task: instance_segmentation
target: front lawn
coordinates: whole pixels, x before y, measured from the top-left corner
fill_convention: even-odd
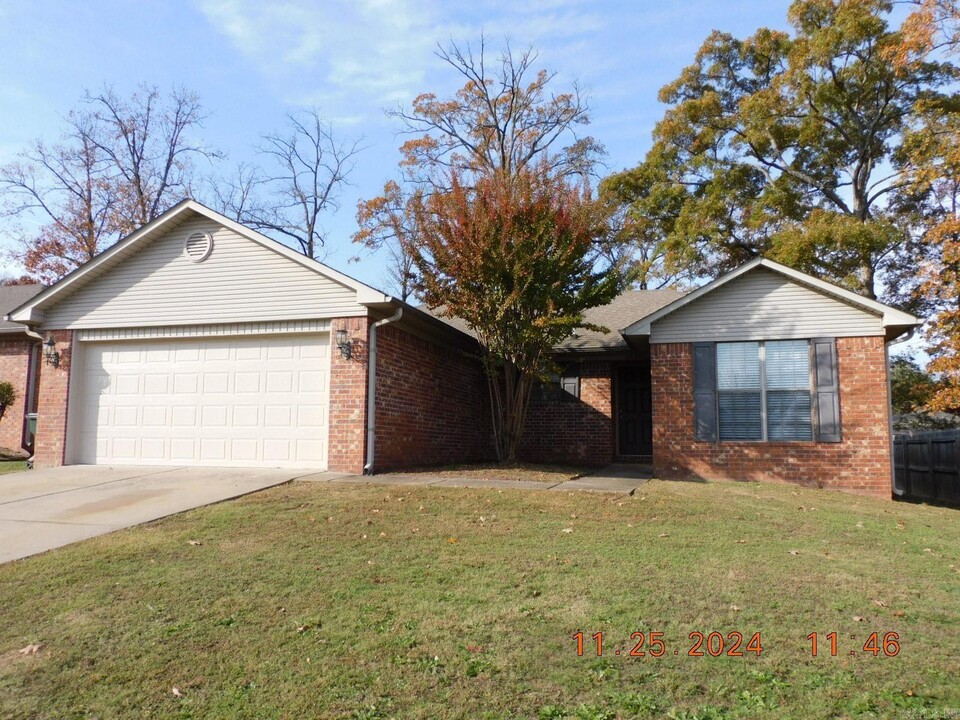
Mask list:
[[[27,469],[27,460],[2,460],[0,463],[0,475],[28,470]]]
[[[594,494],[301,483],[273,489],[0,567],[0,716],[7,718],[509,718],[847,718],[944,718],[960,709],[960,548],[957,511],[776,486],[650,482],[633,497]],[[761,654],[689,657],[692,631],[730,633],[761,634]],[[631,631],[663,632],[664,656],[629,657]],[[899,653],[890,658],[862,652],[873,631],[899,633]],[[597,658],[591,634],[604,631],[604,656]],[[807,634],[819,632],[819,657],[812,657]],[[585,632],[585,655],[577,657],[575,632]],[[838,632],[838,656],[830,656],[830,631]]]
[[[419,474],[435,476],[439,478],[456,479],[517,481],[528,481],[555,484],[579,477],[598,469],[579,466],[534,464],[528,463],[501,464],[496,463],[482,463],[478,464],[452,465],[437,467],[417,468],[400,474]]]

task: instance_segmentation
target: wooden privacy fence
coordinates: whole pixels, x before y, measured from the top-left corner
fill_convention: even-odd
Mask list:
[[[894,446],[895,494],[902,499],[960,506],[960,429],[954,430],[898,433],[894,435]]]

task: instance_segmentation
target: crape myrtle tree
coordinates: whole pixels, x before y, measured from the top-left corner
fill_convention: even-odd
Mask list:
[[[430,308],[465,321],[476,334],[488,382],[496,451],[500,461],[515,461],[532,387],[552,366],[551,349],[578,327],[585,327],[584,310],[610,301],[621,287],[616,257],[601,252],[609,236],[607,205],[591,198],[588,180],[603,150],[593,138],[578,133],[589,121],[588,102],[577,85],[558,93],[555,74],[535,67],[537,56],[533,49],[515,53],[509,46],[493,57],[482,37],[478,47],[451,45],[436,52],[464,84],[449,98],[426,92],[416,97],[409,108],[392,112],[408,136],[401,146],[400,181],[388,181],[381,196],[359,202],[356,241],[372,251],[391,243],[396,249],[393,266],[402,294],[412,289]]]
[[[584,310],[610,302],[621,289],[616,269],[597,270],[594,242],[605,229],[603,206],[591,198],[586,187],[558,173],[548,157],[509,172],[503,167],[469,179],[464,169],[447,170],[448,191],[418,196],[412,207],[419,231],[405,239],[405,248],[419,273],[419,293],[427,304],[447,316],[463,319],[477,336],[489,389],[495,446],[499,461],[515,462],[533,385],[552,366],[551,349],[578,327],[593,327],[584,321]]]
[[[660,91],[660,100],[669,106],[654,131],[653,146],[640,166],[605,181],[604,192],[626,206],[633,217],[644,219],[627,228],[652,259],[654,279],[685,273],[700,277],[714,277],[754,257],[766,255],[874,298],[881,292],[880,276],[898,266],[914,264],[922,247],[910,241],[909,223],[900,216],[895,198],[911,168],[898,161],[897,153],[918,103],[938,96],[954,75],[952,65],[934,61],[929,52],[912,52],[909,63],[892,61],[903,49],[903,34],[888,23],[894,5],[886,0],[796,0],[788,11],[792,33],[762,28],[746,39],[714,31],[679,77]]]

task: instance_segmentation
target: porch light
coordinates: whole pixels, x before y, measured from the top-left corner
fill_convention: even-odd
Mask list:
[[[344,359],[350,359],[352,355],[352,344],[348,341],[346,329],[337,329],[335,336],[336,345]]]
[[[43,355],[46,363],[55,368],[59,367],[60,354],[56,349],[56,344],[52,336],[48,336],[46,340],[43,343]]]

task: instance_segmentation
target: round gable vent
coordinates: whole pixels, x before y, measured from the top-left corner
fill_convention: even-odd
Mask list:
[[[195,263],[199,263],[207,259],[213,251],[213,239],[209,232],[196,232],[189,235],[185,241],[183,255]]]

